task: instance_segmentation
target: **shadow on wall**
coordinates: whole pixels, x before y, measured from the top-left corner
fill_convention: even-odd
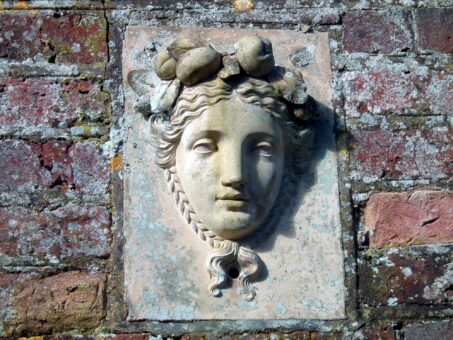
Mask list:
[[[241,239],[240,243],[249,247],[259,253],[268,252],[272,250],[278,237],[283,236],[290,238],[296,237],[295,227],[295,216],[304,203],[304,198],[318,180],[317,177],[319,163],[324,159],[328,151],[336,152],[336,150],[333,127],[333,110],[309,96],[304,108],[313,112],[312,116],[317,118],[310,123],[310,126],[298,125],[302,128],[307,127],[313,131],[314,137],[313,147],[306,151],[312,153],[306,167],[302,173],[295,173],[290,168],[291,173],[286,173],[277,201],[267,220],[257,231],[243,239]],[[268,275],[268,271],[265,264],[262,262],[262,271],[256,281],[264,281]]]

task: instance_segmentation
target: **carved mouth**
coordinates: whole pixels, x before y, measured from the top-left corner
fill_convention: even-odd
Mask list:
[[[249,201],[249,197],[244,195],[238,194],[232,195],[227,194],[223,195],[219,195],[215,198],[218,200],[225,201]]]

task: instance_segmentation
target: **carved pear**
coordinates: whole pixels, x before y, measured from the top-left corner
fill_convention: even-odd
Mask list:
[[[193,49],[184,54],[178,62],[176,70],[176,74],[183,84],[189,86],[193,85],[200,81],[205,79],[214,74],[221,68],[221,54],[216,51],[210,46],[202,47]]]
[[[163,50],[156,55],[153,60],[155,73],[163,80],[169,80],[175,78],[176,75],[175,70],[176,72],[177,61],[170,54],[167,50]]]
[[[199,37],[188,38],[184,37],[180,37],[176,39],[173,42],[167,49],[172,57],[177,60],[179,60],[184,54],[193,49],[196,48],[202,47],[207,45],[207,43]]]
[[[272,43],[267,39],[255,35],[253,36],[246,36],[240,39],[236,45],[236,52],[235,57],[244,71],[248,74],[254,77],[261,77],[271,72],[275,64],[275,61],[272,52]]]

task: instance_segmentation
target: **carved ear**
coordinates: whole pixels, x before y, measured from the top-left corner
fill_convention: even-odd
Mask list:
[[[139,69],[141,70],[134,70],[128,73],[127,80],[130,85],[134,91],[140,96],[152,92],[155,85],[153,78],[153,72],[149,70]]]

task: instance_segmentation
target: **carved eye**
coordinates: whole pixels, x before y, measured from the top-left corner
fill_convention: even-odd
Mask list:
[[[214,140],[208,138],[204,138],[197,141],[193,144],[192,149],[196,152],[202,154],[206,154],[211,153],[217,151],[217,146]]]
[[[270,157],[274,155],[274,149],[273,145],[269,142],[261,142],[256,145],[255,150],[260,156],[266,157]]]

